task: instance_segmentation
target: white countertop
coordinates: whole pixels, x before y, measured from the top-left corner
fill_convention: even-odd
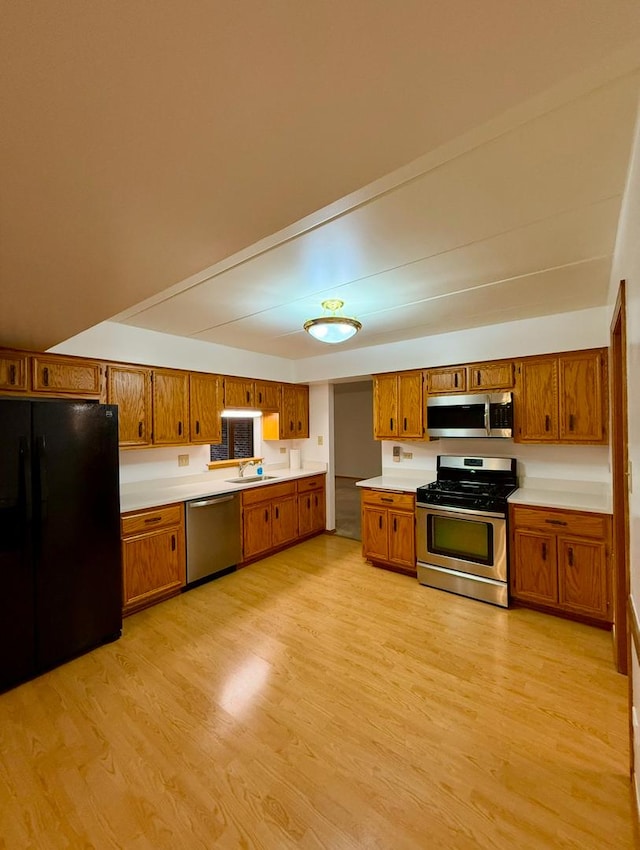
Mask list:
[[[520,488],[508,498],[509,504],[528,505],[600,513],[612,513],[612,505],[611,488],[608,483],[588,481],[573,481],[550,479],[537,479],[531,478],[523,481]]]
[[[322,463],[305,464],[304,468],[297,469],[265,467],[265,474],[274,477],[269,480],[232,483],[225,479],[239,477],[235,466],[223,471],[217,469],[203,474],[180,477],[149,480],[122,484],[120,488],[120,509],[121,513],[225,493],[237,492],[252,487],[259,487],[326,472],[326,465]],[[222,477],[222,471],[226,476]]]
[[[380,476],[356,482],[356,486],[377,489],[398,491],[415,493],[418,487],[425,485],[436,479],[436,472],[425,470],[419,471],[393,473],[385,472]]]
[[[601,513],[612,513],[611,491],[609,485],[601,482],[556,480],[552,479],[537,479],[531,478],[522,482],[522,486],[508,498],[509,504],[529,505]],[[414,493],[418,487],[425,485],[436,479],[436,472],[427,470],[395,473],[385,470],[381,476],[355,482],[357,486],[383,490],[389,490]]]

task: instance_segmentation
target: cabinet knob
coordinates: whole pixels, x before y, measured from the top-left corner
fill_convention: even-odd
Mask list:
[[[547,413],[547,415],[545,415],[545,430],[547,433],[550,429],[550,417]]]
[[[571,567],[575,566],[574,565],[574,555],[573,548],[569,546],[568,553],[568,565]]]
[[[182,421],[179,421],[178,424],[178,435],[181,436],[182,434]]]
[[[49,386],[49,371],[48,367],[44,367],[43,372],[43,385],[45,386]]]
[[[199,420],[196,420],[195,427],[195,433],[198,434],[200,433],[200,425]]]
[[[393,524],[393,528],[394,534],[397,530],[397,520],[394,516]]]
[[[574,430],[574,420],[575,422],[574,414],[570,414],[569,417],[569,430],[572,431]]]
[[[171,539],[171,550],[174,551],[176,550],[176,539],[175,534],[172,534]]]
[[[454,375],[454,387],[458,388],[458,374],[457,371]]]
[[[143,436],[143,422],[141,421],[139,421],[138,430],[138,436],[141,437]]]
[[[404,431],[408,430],[407,429],[407,417],[404,417],[403,424]]]
[[[15,364],[12,364],[9,371],[10,377],[9,381],[11,385],[15,385],[16,381],[16,368]]]
[[[547,545],[546,543],[542,543],[542,560],[546,562],[547,556]]]
[[[382,529],[382,524],[383,524],[382,520],[382,516],[379,516],[379,528]]]

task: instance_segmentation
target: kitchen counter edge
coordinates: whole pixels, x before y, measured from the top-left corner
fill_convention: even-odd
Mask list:
[[[165,479],[161,482],[152,480],[122,485],[120,495],[120,512],[123,514],[135,511],[217,495],[239,492],[249,489],[317,475],[326,474],[326,466],[318,464],[318,467],[293,470],[289,469],[266,469],[265,474],[273,477],[262,481],[248,481],[244,483],[232,483],[224,479],[205,480],[196,482],[180,483],[179,479],[169,484]]]

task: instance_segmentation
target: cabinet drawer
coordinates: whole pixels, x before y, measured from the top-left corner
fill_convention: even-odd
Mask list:
[[[242,492],[242,502],[243,506],[255,504],[261,502],[288,496],[296,493],[296,481],[292,480],[278,484],[268,485],[251,488]]]
[[[584,512],[580,513],[568,511],[549,509],[540,509],[525,507],[513,506],[513,520],[516,528],[525,528],[561,534],[568,534],[605,540],[608,538],[609,519],[606,515]]]
[[[126,537],[174,525],[178,525],[182,522],[183,514],[183,504],[180,503],[128,514],[121,517],[121,526],[122,536]]]
[[[410,510],[414,510],[415,506],[415,498],[413,494],[393,492],[394,491],[383,491],[364,489],[362,491],[362,504],[374,505],[384,507],[392,507]]]
[[[316,475],[297,480],[297,489],[298,493],[302,493],[322,488],[324,485],[325,475]]]

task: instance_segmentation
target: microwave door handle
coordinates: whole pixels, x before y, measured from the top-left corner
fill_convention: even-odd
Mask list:
[[[487,436],[490,436],[491,431],[490,426],[490,397],[486,396],[485,402],[484,425],[486,432]]]

